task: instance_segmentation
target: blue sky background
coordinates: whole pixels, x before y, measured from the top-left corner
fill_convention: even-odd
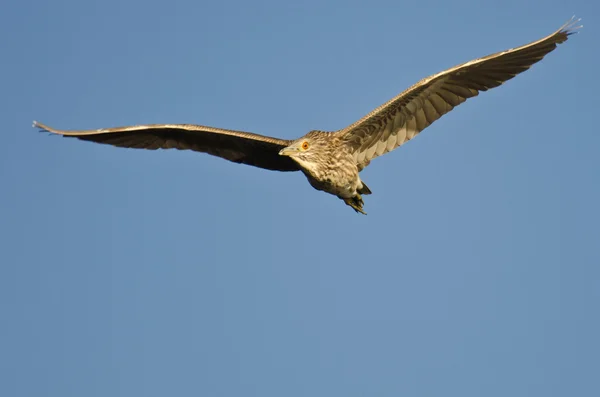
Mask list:
[[[600,136],[597,125],[600,5],[597,1],[276,2],[272,1],[89,1],[9,2],[0,15],[2,145],[0,155],[0,396],[371,396],[552,396],[600,396],[600,209]],[[373,162],[361,175],[375,194],[366,198],[367,217],[356,214],[338,199],[312,189],[302,175],[265,171],[192,152],[128,150],[48,136],[31,128],[32,119],[70,130],[150,123],[195,123],[295,139],[312,129],[335,130],[353,122],[423,77],[480,56],[521,45],[551,33],[575,14],[583,19],[584,29],[526,73],[456,109],[402,148]]]

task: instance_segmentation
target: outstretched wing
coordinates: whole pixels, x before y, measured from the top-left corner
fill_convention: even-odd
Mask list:
[[[502,84],[528,69],[566,40],[579,26],[574,26],[578,21],[572,19],[557,31],[542,39],[520,47],[497,53],[462,64],[422,80],[350,126],[335,132],[350,146],[360,170],[368,165],[371,160],[396,148],[411,139],[428,126],[460,104],[484,91]]]
[[[299,171],[297,164],[287,156],[279,156],[279,151],[293,141],[284,140],[241,131],[228,130],[196,125],[182,124],[162,124],[142,125],[92,130],[68,131],[55,129],[34,121],[34,126],[51,133],[119,147],[155,150],[172,148],[182,150],[191,150],[206,153],[232,161],[271,170],[284,171]]]

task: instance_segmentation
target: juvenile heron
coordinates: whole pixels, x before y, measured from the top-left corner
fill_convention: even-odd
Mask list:
[[[346,128],[333,132],[314,130],[296,140],[286,140],[245,132],[185,124],[153,124],[92,130],[68,131],[55,129],[34,121],[34,126],[46,131],[83,140],[129,148],[152,149],[186,149],[206,153],[236,162],[276,171],[301,171],[315,189],[337,196],[356,211],[364,214],[362,195],[372,194],[370,190],[360,178],[359,173],[375,158],[393,150],[411,139],[436,120],[469,98],[477,96],[480,92],[496,87],[528,69],[566,40],[579,27],[573,19],[558,30],[544,38],[526,45],[473,60],[425,78]]]

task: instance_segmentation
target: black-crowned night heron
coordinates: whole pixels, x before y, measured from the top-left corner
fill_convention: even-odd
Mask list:
[[[312,131],[297,140],[284,140],[251,133],[187,124],[164,124],[142,125],[94,130],[74,131],[57,130],[36,122],[34,126],[50,132],[83,140],[129,148],[154,149],[187,149],[210,154],[235,162],[278,171],[302,171],[314,188],[337,196],[356,211],[364,214],[362,195],[372,193],[358,175],[374,158],[393,150],[411,139],[436,120],[460,104],[484,91],[498,86],[529,68],[562,43],[579,27],[573,19],[551,35],[526,45],[470,61],[424,79],[346,128],[334,132]]]

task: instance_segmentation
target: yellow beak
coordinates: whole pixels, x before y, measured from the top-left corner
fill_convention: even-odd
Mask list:
[[[279,153],[279,155],[285,156],[289,156],[294,154],[295,153],[299,152],[299,149],[295,147],[286,147],[282,149],[281,149]]]

